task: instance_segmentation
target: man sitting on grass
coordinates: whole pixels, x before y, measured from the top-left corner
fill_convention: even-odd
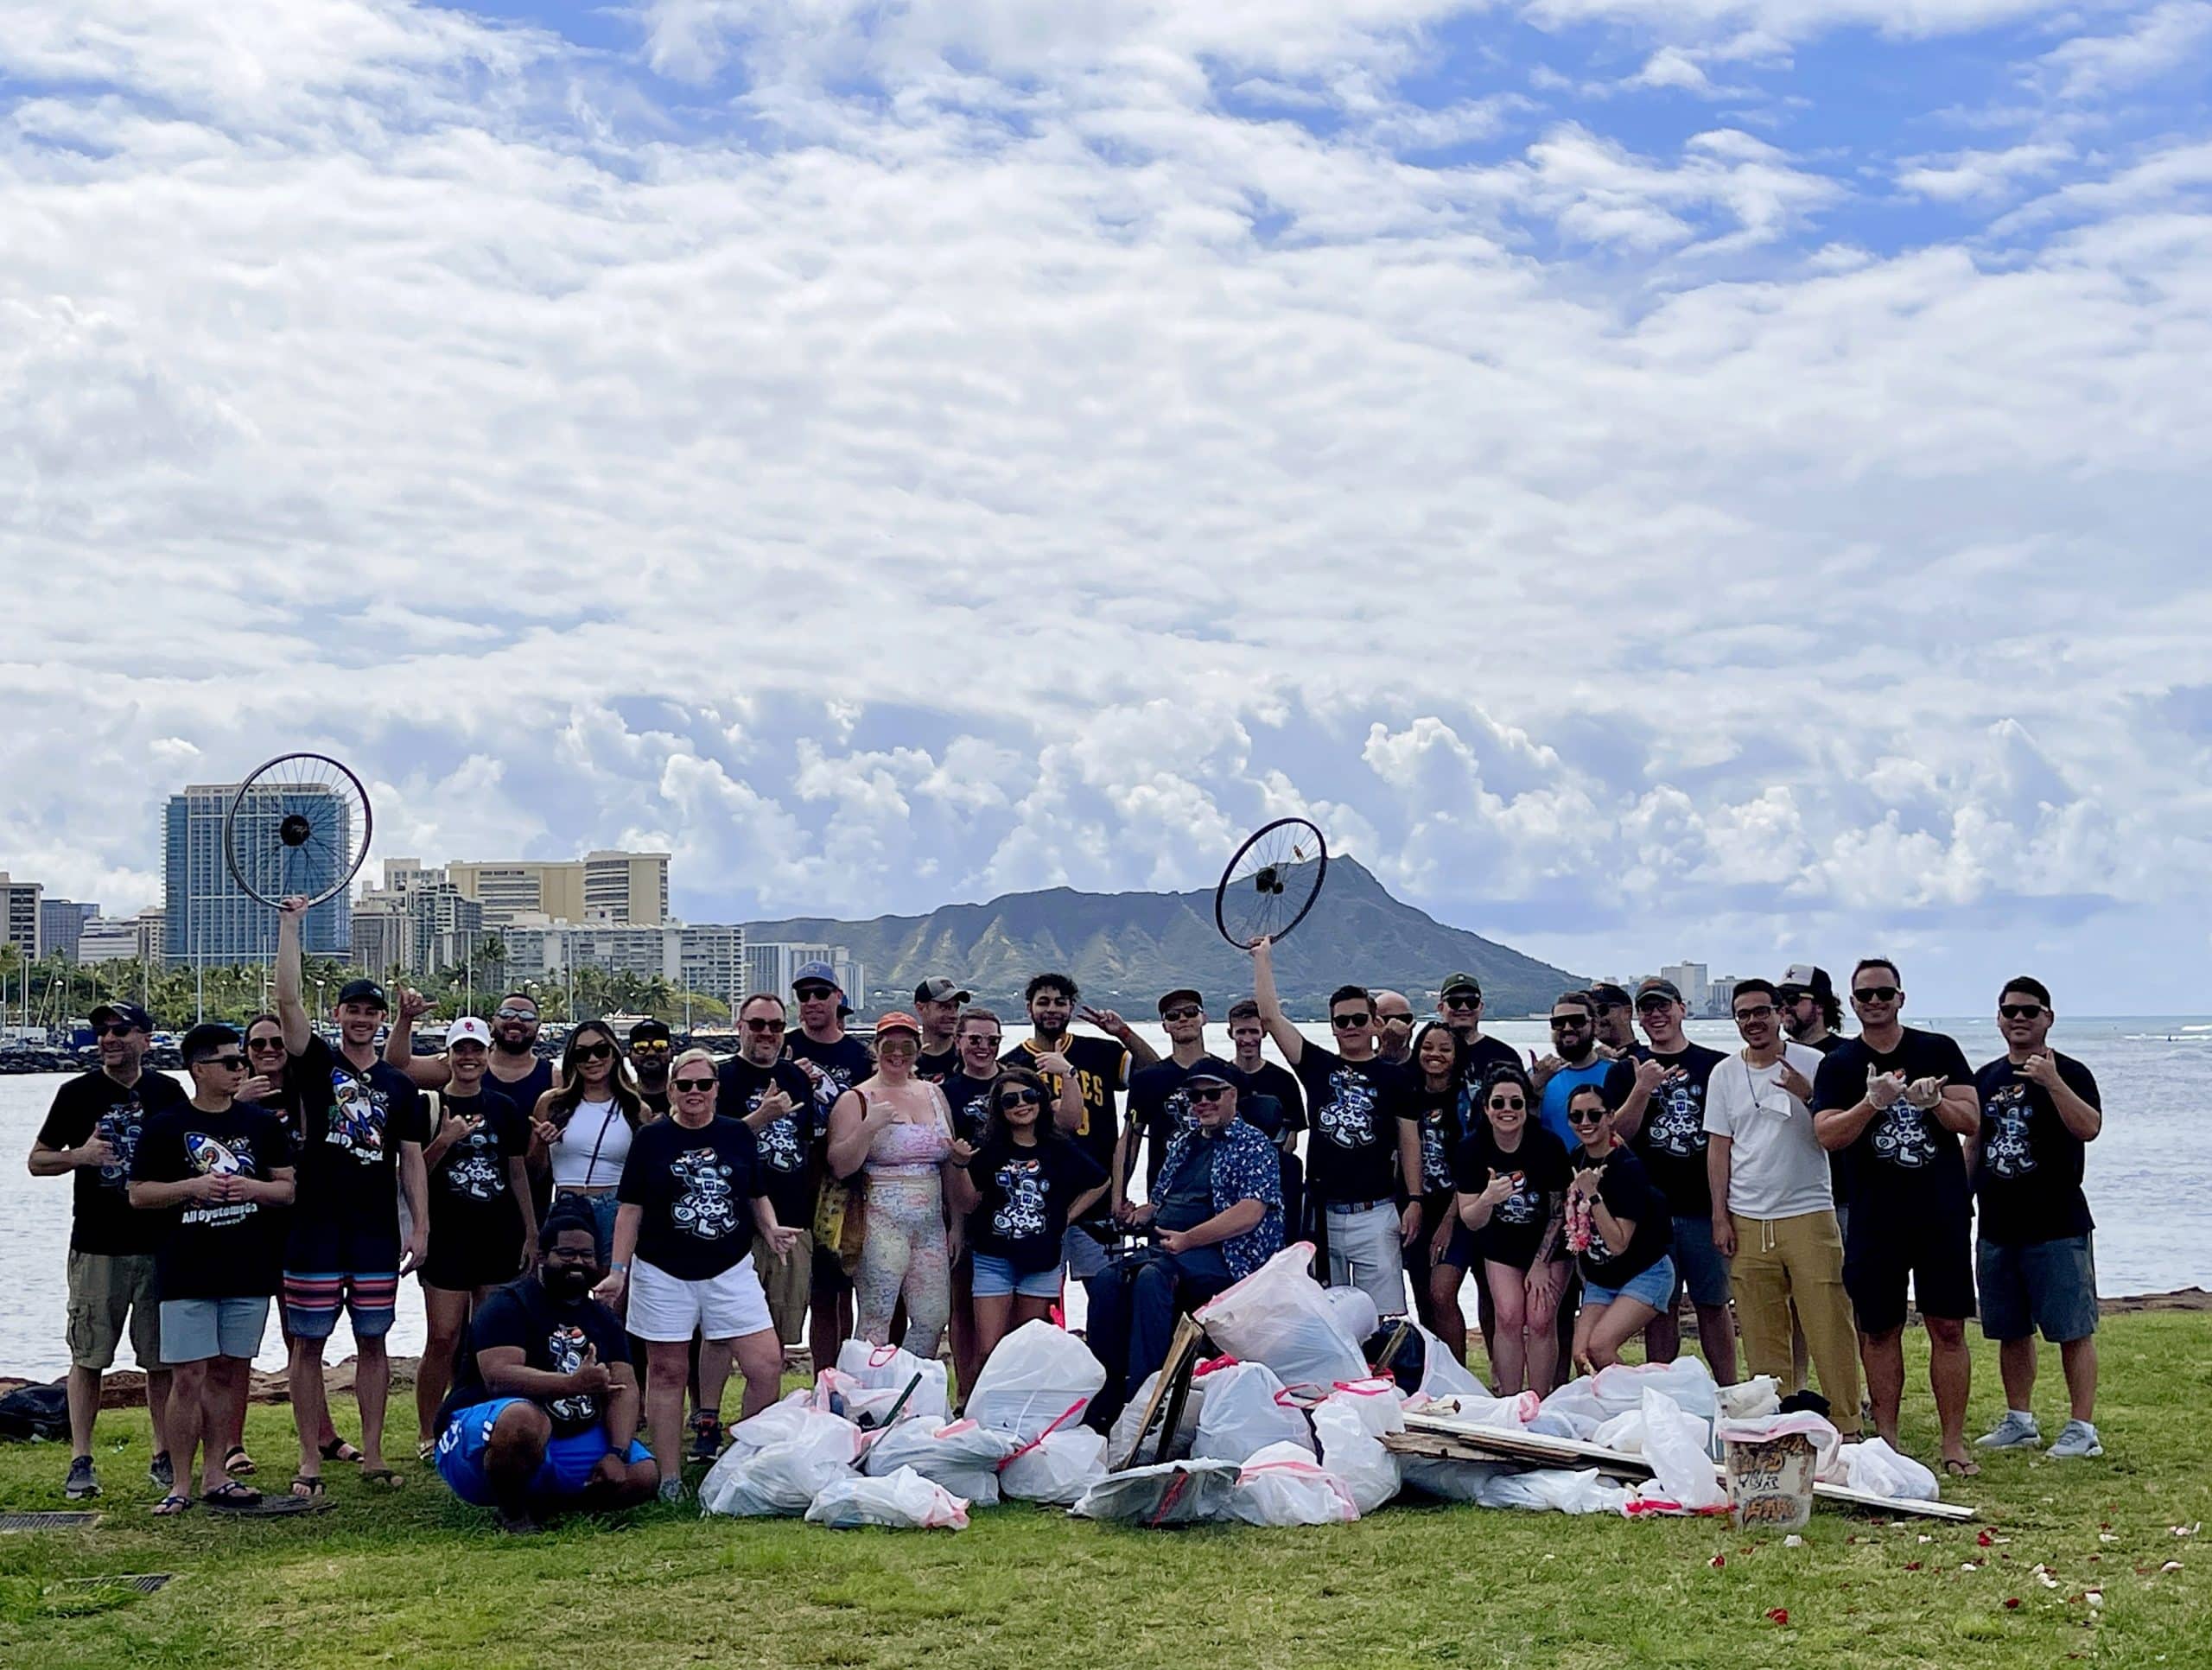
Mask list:
[[[462,1501],[497,1509],[503,1531],[534,1532],[539,1515],[554,1510],[613,1511],[651,1502],[658,1490],[658,1471],[651,1454],[636,1438],[640,1396],[621,1320],[589,1294],[603,1273],[597,1262],[595,1225],[588,1210],[565,1202],[554,1207],[543,1229],[538,1270],[499,1290],[476,1312],[443,1409],[435,1460],[439,1473]]]

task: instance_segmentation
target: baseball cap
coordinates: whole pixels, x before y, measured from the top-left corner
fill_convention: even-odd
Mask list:
[[[1601,1007],[1630,1006],[1632,1000],[1629,993],[1617,983],[1601,982],[1589,987],[1586,994],[1595,1004]]]
[[[370,1003],[381,1009],[389,1009],[389,1003],[384,988],[375,981],[364,977],[347,981],[340,989],[336,1000],[339,1005],[357,1002]]]
[[[891,1011],[879,1017],[875,1024],[874,1032],[880,1037],[887,1032],[901,1030],[912,1032],[918,1040],[922,1036],[922,1030],[918,1019],[904,1012]]]
[[[1439,997],[1447,996],[1460,991],[1471,991],[1479,997],[1483,989],[1478,980],[1471,972],[1459,971],[1447,975],[1439,990]]]
[[[925,1002],[942,1003],[950,1001],[964,1004],[969,1001],[971,994],[967,991],[957,987],[954,981],[944,977],[933,977],[924,981],[915,988],[914,1000],[917,1003]]]
[[[1675,983],[1661,976],[1647,976],[1638,982],[1635,991],[1638,1000],[1652,993],[1659,993],[1677,1002],[1684,1001]]]
[[[633,1046],[642,1043],[657,1041],[666,1042],[671,1040],[672,1033],[667,1024],[656,1019],[648,1018],[635,1024],[629,1032],[629,1042]]]
[[[829,986],[841,994],[842,990],[832,964],[825,961],[813,961],[800,965],[794,974],[791,984],[794,990],[805,984],[817,983]]]
[[[1242,1091],[1247,1082],[1244,1075],[1230,1065],[1211,1055],[1198,1057],[1185,1071],[1184,1081],[1185,1086],[1194,1083],[1209,1082],[1223,1083]]]
[[[118,1021],[135,1030],[150,1032],[154,1030],[151,1018],[145,1009],[138,1006],[127,1003],[104,1003],[92,1009],[89,1019],[95,1027]]]
[[[203,1022],[188,1030],[180,1044],[180,1053],[188,1066],[200,1057],[212,1053],[226,1045],[243,1048],[241,1034],[232,1026],[220,1022]]]
[[[1205,1005],[1202,994],[1193,988],[1184,987],[1173,989],[1161,995],[1156,1006],[1161,1013],[1185,999],[1203,1009]]]
[[[448,1050],[461,1043],[474,1043],[488,1050],[493,1042],[489,1026],[481,1019],[473,1016],[466,1016],[457,1019],[448,1026],[445,1040]]]
[[[1793,964],[1785,970],[1777,985],[1784,992],[1794,988],[1808,991],[1817,997],[1825,998],[1834,995],[1832,981],[1827,971],[1814,965]]]

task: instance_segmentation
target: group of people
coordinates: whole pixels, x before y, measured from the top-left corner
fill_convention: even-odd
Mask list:
[[[1762,1374],[1821,1399],[1840,1430],[1897,1439],[1908,1285],[1928,1332],[1944,1465],[1968,1473],[1967,1320],[1999,1342],[2006,1410],[1981,1445],[2037,1445],[2035,1330],[2060,1343],[2070,1414],[2050,1453],[2094,1456],[2096,1299],[2082,1151],[2102,1121],[2094,1076],[2050,1046],[2051,996],[2034,978],[2008,981],[1998,1000],[2006,1052],[1974,1071],[1951,1039],[1904,1025],[1902,977],[1878,957],[1852,973],[1853,1038],[1828,975],[1811,966],[1735,986],[1736,1052],[1688,1040],[1682,994],[1666,979],[1564,992],[1549,1008],[1550,1049],[1531,1060],[1484,1031],[1480,981],[1449,974],[1426,1025],[1403,994],[1346,984],[1331,996],[1325,1045],[1285,1016],[1265,940],[1253,949],[1252,994],[1228,1006],[1226,1054],[1209,1051],[1205,996],[1185,987],[1158,1000],[1166,1055],[1057,972],[1028,981],[1021,1035],[949,978],[927,979],[861,1043],[830,965],[800,968],[791,994],[753,993],[738,1006],[735,1054],[677,1050],[666,1025],[577,1025],[556,1064],[537,1055],[537,1005],[523,993],[449,1026],[442,1054],[414,1053],[421,999],[356,980],[338,994],[335,1047],[318,1035],[301,997],[298,899],[282,907],[274,1013],[192,1029],[182,1044],[190,1089],[142,1068],[151,1022],[127,1004],[95,1012],[102,1065],[63,1086],[30,1155],[34,1173],[75,1177],[68,1311],[73,1499],[99,1492],[90,1446],[100,1381],[126,1328],[147,1375],[160,1512],[265,1509],[243,1439],[248,1374],[278,1295],[301,1451],[289,1498],[318,1496],[325,1463],[353,1462],[385,1485],[386,1334],[401,1277],[420,1280],[429,1333],[416,1381],[417,1451],[460,1494],[520,1527],[550,1508],[672,1499],[722,1445],[721,1394],[734,1368],[748,1416],[776,1399],[788,1347],[827,1367],[849,1337],[950,1357],[963,1392],[1007,1331],[1084,1295],[1088,1343],[1109,1371],[1090,1418],[1109,1423],[1164,1358],[1177,1319],[1304,1236],[1319,1279],[1364,1291],[1380,1318],[1415,1318],[1436,1348],[1465,1358],[1467,1278],[1497,1391],[1548,1391],[1575,1368],[1603,1368],[1639,1336],[1647,1361],[1678,1354],[1685,1305],[1717,1380]],[[359,1447],[331,1425],[322,1357],[341,1306],[355,1335]]]

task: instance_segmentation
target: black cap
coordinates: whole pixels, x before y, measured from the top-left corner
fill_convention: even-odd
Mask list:
[[[915,988],[913,996],[916,1002],[957,1002],[963,1005],[970,1001],[971,994],[960,988],[951,980],[940,976],[924,980]]]
[[[648,1018],[637,1022],[629,1032],[629,1042],[633,1045],[645,1042],[672,1040],[672,1032],[667,1024],[656,1019]]]
[[[1185,999],[1195,1004],[1203,1011],[1205,1001],[1201,994],[1193,988],[1184,987],[1172,989],[1160,996],[1157,1004],[1157,1010],[1162,1013]]]
[[[181,1057],[188,1066],[204,1056],[213,1053],[226,1045],[243,1049],[243,1039],[238,1030],[229,1025],[219,1022],[205,1022],[194,1025],[185,1033],[180,1045]]]
[[[1599,982],[1587,988],[1587,994],[1593,1003],[1600,1007],[1618,1006],[1630,1006],[1632,1000],[1627,990],[1617,984],[1610,982]]]
[[[1660,975],[1650,975],[1639,981],[1637,987],[1637,996],[1639,1001],[1649,995],[1661,994],[1676,1003],[1684,1001],[1679,987],[1672,981]]]
[[[360,1002],[370,1003],[380,1009],[388,1010],[390,1006],[385,989],[375,980],[358,978],[345,983],[339,992],[336,1001],[340,1005]]]
[[[138,1006],[127,1003],[104,1003],[93,1007],[89,1017],[90,1022],[96,1027],[119,1021],[136,1030],[151,1033],[154,1028],[151,1018],[145,1009]]]
[[[1210,1054],[1197,1058],[1185,1071],[1184,1084],[1209,1080],[1224,1083],[1242,1092],[1248,1085],[1247,1076],[1234,1066]]]

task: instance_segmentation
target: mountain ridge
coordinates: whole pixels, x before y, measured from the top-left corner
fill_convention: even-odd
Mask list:
[[[1021,988],[1032,974],[1048,968],[1067,973],[1081,986],[1084,1002],[1121,1010],[1134,1020],[1151,1019],[1160,993],[1186,983],[1204,992],[1215,1020],[1250,989],[1249,958],[1224,941],[1213,923],[1213,892],[1096,893],[1063,886],[1003,894],[980,904],[948,904],[920,916],[888,915],[858,922],[807,917],[747,923],[747,939],[843,945],[863,967],[868,1013],[905,1005],[920,979],[946,975],[1004,1016],[1020,1015]],[[1542,1010],[1560,991],[1587,981],[1496,942],[1445,924],[1394,896],[1356,859],[1331,859],[1325,883],[1309,915],[1276,951],[1277,981],[1287,1008],[1301,1017],[1323,1012],[1329,991],[1346,982],[1403,991],[1421,1014],[1433,1010],[1436,987],[1449,972],[1471,969],[1484,984],[1488,1013],[1503,1018]]]

